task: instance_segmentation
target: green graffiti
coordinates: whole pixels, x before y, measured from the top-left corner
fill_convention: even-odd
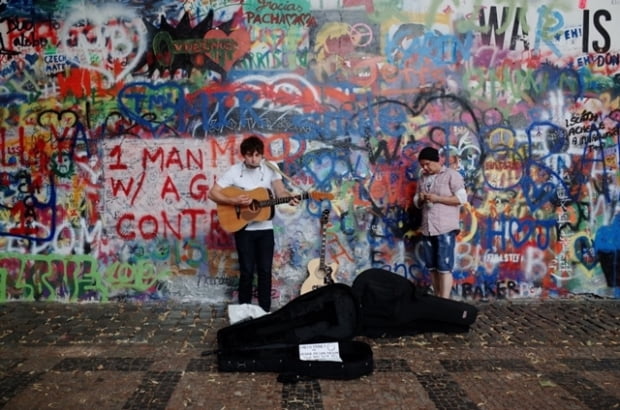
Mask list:
[[[7,285],[7,281],[8,273],[6,269],[2,268],[0,268],[0,301],[5,301],[6,299]]]
[[[1,254],[0,263],[4,267],[0,269],[0,301],[15,299],[31,301],[43,299],[54,301],[59,299],[74,301],[94,297],[102,301],[107,301],[108,293],[97,267],[97,260],[91,255],[73,255],[62,257],[55,255],[27,255],[15,253]],[[5,266],[19,267],[14,273],[12,278]]]
[[[165,280],[173,274],[170,270],[163,270],[158,273],[157,268],[151,261],[145,260],[141,260],[134,264],[122,262],[116,262],[108,266],[105,274],[106,282],[111,289],[116,291],[123,290],[134,290],[140,292],[144,292],[152,288],[157,287],[159,283]]]

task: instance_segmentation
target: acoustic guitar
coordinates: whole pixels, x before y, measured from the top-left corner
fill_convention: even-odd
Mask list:
[[[334,283],[333,275],[335,274],[338,268],[338,263],[325,264],[326,233],[326,227],[328,220],[329,210],[324,210],[321,219],[321,241],[320,254],[319,258],[312,259],[308,264],[307,268],[308,272],[308,277],[302,285],[300,292],[302,294],[309,292],[317,288]]]
[[[253,200],[248,206],[220,204],[217,205],[217,213],[220,224],[225,231],[233,233],[242,229],[251,222],[271,220],[275,214],[275,205],[286,203],[290,202],[293,198],[304,200],[309,198],[317,200],[329,200],[333,199],[333,194],[320,192],[305,192],[299,195],[276,198],[270,189],[264,188],[256,188],[252,190],[245,190],[235,187],[228,187],[223,189],[223,194],[229,197],[234,197],[243,194],[247,195]]]

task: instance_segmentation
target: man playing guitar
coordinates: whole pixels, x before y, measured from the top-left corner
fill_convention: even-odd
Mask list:
[[[271,162],[268,166],[264,157],[264,143],[259,137],[252,135],[243,140],[239,148],[244,160],[231,166],[214,184],[209,191],[208,198],[220,205],[227,205],[239,209],[251,206],[255,200],[250,194],[242,191],[250,191],[260,188],[273,192],[277,198],[290,197],[289,204],[295,206],[299,204],[300,200],[298,196],[294,196],[285,187],[280,173],[276,172],[277,164]],[[233,233],[240,267],[240,274],[238,292],[239,304],[252,303],[252,283],[255,272],[257,276],[257,289],[259,306],[268,313],[271,307],[272,267],[275,241],[272,220],[251,221],[241,229]],[[235,195],[227,195],[227,189],[236,186]]]

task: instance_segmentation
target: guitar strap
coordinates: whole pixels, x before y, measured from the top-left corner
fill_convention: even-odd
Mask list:
[[[279,174],[293,185],[301,189],[298,184],[297,184],[287,175],[281,171],[279,167],[273,164],[268,160],[264,160],[265,165],[267,166]]]
[[[289,176],[284,173],[276,166],[269,161],[264,159],[264,163],[270,168],[281,175],[294,186],[304,191],[304,189],[302,188],[292,180]],[[341,212],[338,206],[334,204],[334,209],[336,212],[339,217],[341,213]]]

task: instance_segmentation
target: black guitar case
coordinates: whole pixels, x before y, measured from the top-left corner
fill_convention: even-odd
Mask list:
[[[359,334],[371,337],[395,337],[430,332],[456,333],[468,331],[477,318],[478,310],[475,306],[463,302],[446,299],[431,295],[416,287],[413,282],[399,275],[383,269],[368,269],[359,274],[352,283],[352,291],[360,306],[361,316],[361,322]]]
[[[358,331],[360,321],[359,308],[350,286],[343,284],[335,283],[315,289],[294,299],[279,309],[267,315],[233,324],[220,329],[217,334],[217,352],[218,370],[225,372],[275,372],[289,376],[336,379],[351,379],[372,373],[374,365],[372,351],[368,343],[352,340]],[[301,359],[300,350],[316,343],[330,343],[330,349],[335,349],[341,361]]]

